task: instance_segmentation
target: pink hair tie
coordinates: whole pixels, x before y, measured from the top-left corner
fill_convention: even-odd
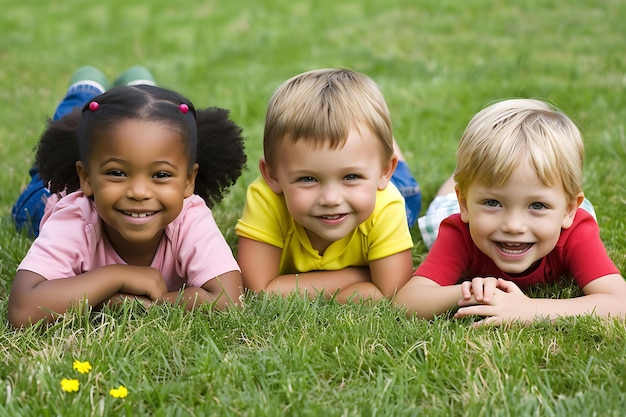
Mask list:
[[[99,107],[100,106],[98,102],[94,101],[93,101],[89,103],[89,109],[93,112],[95,112]]]
[[[187,104],[183,103],[179,105],[179,110],[184,114],[188,113],[189,109],[189,106]]]

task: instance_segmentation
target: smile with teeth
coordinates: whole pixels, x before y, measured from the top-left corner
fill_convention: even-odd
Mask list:
[[[529,250],[533,245],[532,243],[518,243],[496,242],[501,251],[506,254],[513,255],[517,255],[522,254]]]
[[[139,213],[129,212],[123,211],[124,214],[131,217],[136,218],[145,218],[154,214],[156,213],[154,212],[149,212]]]
[[[335,215],[325,215],[319,216],[323,219],[328,220],[336,220],[343,216],[344,215],[337,214]]]

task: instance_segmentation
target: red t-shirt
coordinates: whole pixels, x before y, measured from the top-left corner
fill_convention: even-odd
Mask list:
[[[573,223],[570,228],[562,230],[555,248],[546,256],[524,273],[510,275],[499,269],[493,261],[477,248],[471,238],[468,225],[461,220],[460,214],[451,215],[441,223],[438,236],[425,260],[415,271],[414,275],[427,277],[441,285],[454,285],[461,281],[478,277],[495,277],[510,280],[520,287],[527,287],[534,284],[555,282],[563,275],[570,275],[581,288],[593,280],[609,274],[620,274],[620,272],[608,256],[599,234],[599,227],[591,215],[582,209],[578,209]]]

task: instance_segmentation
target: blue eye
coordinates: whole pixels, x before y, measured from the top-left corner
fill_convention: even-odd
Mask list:
[[[483,202],[483,204],[489,207],[499,207],[500,205],[499,201],[491,199],[492,200],[487,200]]]
[[[359,179],[360,177],[356,174],[349,174],[345,176],[344,179],[348,181],[355,181]]]
[[[547,208],[547,205],[543,204],[545,203],[537,202],[533,202],[529,207],[534,210],[541,210]]]
[[[310,176],[306,176],[298,179],[299,182],[311,183],[316,182],[316,179],[314,177]]]

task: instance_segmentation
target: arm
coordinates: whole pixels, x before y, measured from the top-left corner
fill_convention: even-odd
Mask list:
[[[528,324],[537,319],[547,319],[554,320],[560,317],[591,314],[595,314],[601,317],[615,317],[626,318],[626,282],[619,274],[611,274],[595,279],[583,287],[584,296],[567,299],[536,299],[527,297],[513,282],[498,278],[498,289],[490,302],[483,304],[476,304],[476,300],[462,298],[459,302],[460,308],[455,316],[460,317],[475,315],[487,317],[476,325],[492,324],[496,325],[511,321],[519,321]]]
[[[159,272],[153,268],[127,265],[111,265],[68,278],[49,280],[38,274],[25,270],[18,270],[14,279],[9,299],[8,312],[8,319],[15,328],[32,324],[44,319],[49,323],[58,315],[63,314],[68,308],[78,306],[84,301],[93,306],[99,305],[119,293],[124,293],[147,297],[154,301],[160,299],[167,291],[164,281]]]
[[[456,285],[442,286],[428,278],[421,276],[413,276],[398,292],[394,300],[394,304],[407,308],[407,314],[411,315],[414,314],[422,318],[432,319],[437,315],[444,313],[456,306],[458,301],[461,296],[461,285]]]
[[[188,310],[192,310],[199,307],[204,304],[210,304],[214,308],[220,310],[233,306],[237,306],[239,302],[239,298],[242,293],[242,281],[240,271],[230,271],[206,282],[201,288],[195,287],[186,287],[181,293],[180,291],[170,292],[164,295],[163,300],[174,305],[182,305]]]
[[[277,293],[284,296],[296,291],[302,294],[306,293],[310,296],[315,296],[323,291],[325,297],[330,298],[336,292],[349,286],[362,282],[370,281],[369,269],[365,267],[352,267],[334,271],[316,271],[296,274],[278,275],[280,260],[282,249],[265,243],[246,238],[240,236],[238,244],[238,262],[241,268],[244,287],[256,292],[264,291]]]
[[[354,284],[341,291],[337,294],[337,300],[343,303],[353,300],[369,300],[377,301],[383,298],[391,298],[395,296],[398,290],[404,286],[410,278],[413,272],[412,257],[411,250],[407,250],[370,262],[369,267],[371,282],[362,282]]]

